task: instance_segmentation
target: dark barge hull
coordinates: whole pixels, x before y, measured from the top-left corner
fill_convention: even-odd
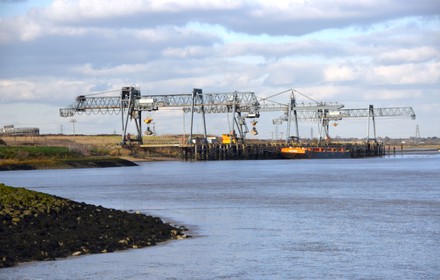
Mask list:
[[[287,147],[281,149],[281,153],[285,158],[296,159],[327,159],[348,158],[352,157],[351,151],[343,148],[325,147]]]
[[[325,152],[327,151],[321,152],[312,152],[306,151],[306,157],[312,159],[330,159],[347,158],[351,158],[351,154],[349,151],[339,152]]]
[[[283,157],[290,159],[334,159],[347,158],[351,158],[351,154],[349,151],[345,152],[310,152],[306,151],[305,154],[294,154],[282,153]]]

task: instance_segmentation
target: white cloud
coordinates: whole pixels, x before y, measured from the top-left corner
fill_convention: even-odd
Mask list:
[[[316,65],[312,63],[302,62],[297,62],[293,60],[287,60],[285,61],[281,61],[275,62],[267,66],[268,77],[265,82],[269,85],[276,86],[283,86],[288,87],[292,85],[297,86],[301,86],[316,83],[321,79],[321,71]]]
[[[28,102],[37,103],[59,103],[66,100],[66,98],[71,98],[79,92],[88,92],[91,84],[84,83],[79,81],[75,81],[46,79],[42,80],[36,79],[28,79],[26,80],[0,80],[0,103]]]
[[[310,86],[295,88],[297,90],[302,94],[303,94],[314,100],[321,102],[332,103],[336,103],[343,104],[347,96],[343,96],[345,91],[349,91],[352,89],[340,86],[324,85],[319,86],[315,85],[310,85]],[[296,97],[299,102],[303,102],[308,103],[312,101],[300,94],[296,94]]]
[[[17,17],[12,19],[4,19],[0,20],[0,44],[7,44],[13,42],[17,40],[27,42],[35,39],[41,36],[43,32],[43,29],[40,23],[30,18],[24,17]]]
[[[334,65],[327,67],[324,71],[324,76],[326,81],[331,82],[345,82],[358,80],[360,76],[359,70],[352,66],[345,65],[333,66]]]
[[[0,83],[1,102],[11,101],[16,100],[31,100],[39,97],[36,95],[36,86],[34,83],[27,81],[20,81],[2,80]]]
[[[378,56],[378,61],[382,63],[389,64],[398,64],[408,62],[424,62],[435,59],[439,59],[440,55],[440,51],[432,46],[420,46],[422,47],[409,48],[395,49],[387,51],[383,53]]]
[[[370,63],[353,63],[338,65],[329,65],[324,71],[325,81],[332,83],[354,82],[365,85],[374,85],[376,86],[380,84],[389,86],[398,85],[402,86],[407,85],[426,85],[438,83],[440,80],[440,61],[417,64],[415,63],[404,63],[389,65],[378,65]]]
[[[440,78],[440,62],[429,64],[406,64],[396,65],[376,66],[372,68],[372,75],[368,80],[373,83],[394,84],[398,84],[402,85],[409,84],[433,84],[439,82]]]
[[[206,0],[184,1],[160,1],[138,0],[126,0],[122,1],[116,0],[108,0],[104,2],[100,0],[81,0],[77,1],[61,0],[55,0],[51,6],[45,11],[45,15],[51,20],[59,22],[67,22],[78,21],[86,19],[105,19],[119,17],[126,17],[131,15],[161,13],[181,13],[190,10],[225,10],[238,8],[242,5],[240,1],[222,0],[210,1]]]
[[[279,0],[277,1],[259,1],[259,3],[251,13],[253,15],[260,18],[266,18],[270,16],[277,15],[278,20],[283,20],[294,19],[298,20],[307,19],[307,20],[314,19],[320,19],[324,18],[331,19],[339,19],[345,17],[363,16],[361,10],[367,8],[378,5],[372,1],[356,1],[356,4],[350,4],[346,1],[324,1],[314,2],[302,0],[290,1],[292,0]],[[346,9],[351,6],[357,6],[357,9]]]
[[[174,47],[170,47],[163,50],[162,55],[166,58],[171,58],[188,59],[198,57],[205,57],[209,55],[209,52],[211,52],[211,48],[196,46],[189,46],[191,47],[178,48]]]
[[[372,91],[364,93],[363,98],[368,101],[389,100],[393,102],[397,102],[395,101],[400,100],[407,99],[405,100],[411,99],[415,100],[421,97],[422,93],[418,90],[374,90],[376,91]]]
[[[74,67],[72,71],[78,72],[86,76],[93,76],[110,77],[126,75],[130,75],[136,73],[142,72],[146,72],[149,68],[146,64],[125,64],[112,67],[108,67],[94,68],[91,64],[87,64],[78,67]]]

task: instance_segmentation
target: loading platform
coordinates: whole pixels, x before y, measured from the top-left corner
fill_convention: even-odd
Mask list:
[[[286,158],[281,154],[281,149],[289,146],[284,143],[251,143],[247,144],[237,143],[230,144],[212,143],[201,143],[185,144],[171,143],[165,144],[152,143],[140,145],[140,148],[149,156],[156,154],[161,155],[167,154],[179,158],[184,161],[190,161],[229,160],[256,160],[279,159]],[[385,156],[386,151],[384,145],[380,143],[345,143],[338,146],[350,151],[350,158]],[[336,146],[333,143],[332,147]]]

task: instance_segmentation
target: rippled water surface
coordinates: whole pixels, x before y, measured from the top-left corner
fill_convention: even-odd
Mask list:
[[[97,169],[18,171],[0,173],[0,182],[14,186],[20,186],[84,202],[118,209],[139,211],[161,217],[168,222],[187,226],[194,237],[186,240],[165,242],[157,246],[120,252],[67,258],[54,261],[25,263],[16,267],[0,270],[0,279],[404,279],[440,279],[440,155],[413,155],[408,156],[362,159],[247,161],[189,162],[163,162],[143,163],[137,167]]]

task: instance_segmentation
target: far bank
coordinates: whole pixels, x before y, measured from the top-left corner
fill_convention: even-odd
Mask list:
[[[66,147],[40,146],[0,146],[0,171],[21,170],[48,169],[75,168],[88,168],[134,166],[137,164],[129,160],[117,157],[105,156],[87,156],[76,150],[72,150]]]

